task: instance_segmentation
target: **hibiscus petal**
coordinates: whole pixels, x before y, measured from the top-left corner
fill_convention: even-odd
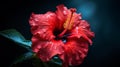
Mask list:
[[[81,20],[81,22],[79,26],[80,27],[81,27],[83,31],[87,36],[87,37],[92,38],[95,36],[93,32],[90,30],[90,26],[87,21],[83,20]]]
[[[63,52],[63,45],[64,45],[62,41],[61,40],[57,41],[53,40],[49,41],[45,40],[42,40],[36,36],[33,36],[32,39],[32,44],[33,42],[32,47],[33,52],[35,52],[39,58],[43,61],[48,61],[54,56],[58,54],[64,53]]]
[[[66,7],[62,4],[60,5],[59,5],[55,8],[57,8],[56,14],[60,21],[64,21],[65,19],[66,17],[67,19],[67,15],[69,10],[66,8],[68,7]]]
[[[46,40],[50,39],[48,40],[55,38],[55,36],[53,34],[53,30],[55,29],[56,19],[56,14],[51,12],[47,12],[46,14],[34,14],[33,12],[30,18],[29,22],[31,26],[31,31],[33,35],[37,35],[41,38]]]
[[[56,13],[58,19],[57,23],[58,22],[57,28],[61,30],[63,27],[63,25],[67,18],[67,15],[70,14],[70,10],[66,9],[68,8],[66,7],[62,4],[60,5],[59,5],[56,7],[57,9],[55,13]]]
[[[64,53],[63,53],[58,56],[62,59],[63,63],[63,67],[67,67],[68,65],[72,65],[73,66],[81,64],[86,56],[88,51],[88,44],[83,38],[77,39],[79,38],[75,38],[73,39],[68,39],[67,43],[64,45]]]
[[[87,40],[91,45],[92,43],[91,38],[94,37],[94,33],[92,31],[91,33],[90,26],[85,20],[79,20],[79,23],[75,26],[76,27],[71,30],[71,35],[67,38],[71,38],[75,37],[79,38],[82,37]]]

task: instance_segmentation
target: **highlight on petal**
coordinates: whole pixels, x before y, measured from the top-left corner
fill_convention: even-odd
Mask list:
[[[34,14],[33,12],[30,18],[29,22],[31,26],[31,31],[33,35],[38,35],[38,37],[39,37],[46,40],[46,39],[50,39],[49,40],[54,38],[55,36],[53,34],[53,30],[55,29],[56,21],[56,17],[55,13],[49,12],[45,13],[47,14]]]
[[[68,41],[64,46],[64,53],[63,53],[58,56],[62,59],[63,63],[63,67],[67,67],[67,65],[75,66],[81,64],[86,56],[88,51],[88,43],[82,38],[79,39],[77,38],[72,39],[74,38],[70,39],[68,39]]]
[[[64,45],[62,41],[61,40],[57,41],[53,40],[49,41],[45,40],[41,40],[41,39],[35,36],[32,37],[32,44],[33,42],[32,47],[33,52],[35,52],[39,58],[43,61],[49,61],[53,56],[63,53],[63,45]]]

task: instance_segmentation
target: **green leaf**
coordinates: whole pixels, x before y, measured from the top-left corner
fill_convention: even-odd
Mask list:
[[[32,52],[28,52],[16,58],[10,66],[11,67],[18,64],[19,63],[24,62],[22,61],[28,60],[34,57],[34,53]]]
[[[0,31],[0,35],[1,35],[15,42],[16,43],[17,43],[21,46],[25,48],[27,48],[31,47],[31,43],[32,44],[30,40],[26,40],[22,35],[23,34],[20,34],[17,30],[13,29],[9,29],[9,30]]]
[[[13,29],[9,29],[9,30],[0,31],[0,35],[1,35],[11,40],[12,41],[13,41],[18,44],[18,45],[23,47],[29,50],[30,51],[15,59],[15,60],[11,66],[16,65],[14,64],[20,63],[24,61],[32,58],[36,56],[35,55],[31,50],[30,48],[32,43],[31,42],[30,40],[26,40],[22,35],[23,34],[20,34],[17,30]],[[48,62],[43,62],[38,58],[35,59],[35,57],[33,63],[35,67],[42,67],[40,66],[45,67],[61,67],[61,63],[62,64],[60,59],[59,58],[55,56],[56,57],[52,57],[54,58],[50,61]]]
[[[62,67],[62,65],[60,64],[56,64],[58,63],[54,62],[60,60],[58,58],[54,58],[54,61],[50,62],[52,61],[45,62],[41,61],[40,58],[37,57],[35,53],[31,52],[28,52],[16,58],[14,62],[9,66],[12,67],[17,67],[20,63],[27,62],[29,64],[27,60],[30,60],[28,61],[32,60],[32,65],[35,67]]]

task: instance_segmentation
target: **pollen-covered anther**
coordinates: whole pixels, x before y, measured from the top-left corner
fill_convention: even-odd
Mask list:
[[[71,30],[73,26],[74,22],[74,17],[73,19],[74,13],[75,11],[76,13],[76,9],[75,8],[71,8],[70,11],[70,13],[69,13],[65,22],[63,25],[64,29],[62,33],[57,36],[59,37],[63,36],[66,32],[67,30]]]
[[[70,11],[70,13],[69,13],[67,18],[63,26],[65,29],[70,30],[71,30],[74,22],[73,15],[74,17],[74,12],[76,12],[76,9],[75,8],[71,8]]]

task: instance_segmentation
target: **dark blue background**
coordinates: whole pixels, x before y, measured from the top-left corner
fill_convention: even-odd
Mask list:
[[[117,0],[14,0],[16,1],[11,0],[7,1],[8,0],[3,0],[5,1],[0,2],[0,31],[7,29],[13,28],[19,31],[25,38],[30,40],[32,35],[31,35],[29,23],[28,21],[30,16],[32,12],[39,13],[45,13],[48,11],[54,11],[56,10],[56,6],[60,4],[63,4],[68,7],[68,8],[73,7],[77,8],[78,11],[77,12],[82,14],[83,19],[87,20],[90,24],[91,26],[91,30],[95,32],[95,37],[93,40],[93,45],[91,46],[90,47],[88,55],[84,61],[83,64],[80,65],[80,67],[119,67],[120,65],[120,43],[119,44],[120,36],[120,19],[119,15],[120,10],[119,3]],[[0,37],[0,63],[0,67],[8,67],[15,57],[18,56],[26,51],[22,48],[15,45],[16,44],[12,42],[1,36]],[[2,66],[3,65],[5,66]]]

